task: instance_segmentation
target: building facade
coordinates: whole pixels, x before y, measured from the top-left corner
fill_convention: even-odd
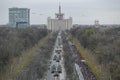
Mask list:
[[[9,8],[9,26],[14,27],[26,27],[30,26],[30,9],[26,8]]]
[[[98,28],[99,26],[99,20],[95,20],[95,27]]]
[[[59,13],[56,13],[55,15],[55,19],[53,19],[50,17],[49,16],[47,20],[48,22],[48,26],[47,24],[48,29],[52,31],[65,30],[70,30],[68,29],[72,28],[72,17],[67,18],[69,19],[64,19],[64,15],[65,14],[61,13],[61,6],[59,4]]]

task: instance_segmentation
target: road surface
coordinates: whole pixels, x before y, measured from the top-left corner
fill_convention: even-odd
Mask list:
[[[61,30],[58,34],[55,44],[52,56],[50,62],[49,68],[46,75],[46,80],[66,80],[66,74],[64,66],[64,62],[63,55],[64,53],[63,48],[61,34]],[[60,58],[58,63],[57,60],[54,60],[55,55],[56,56],[58,56],[56,57],[61,56],[61,60]],[[59,74],[57,69],[60,64],[61,68],[61,74],[60,72]],[[53,65],[55,65],[55,69],[56,68],[54,73],[50,73],[52,72]],[[59,53],[55,51],[60,50],[60,53],[58,54]],[[57,76],[56,74],[57,72]]]

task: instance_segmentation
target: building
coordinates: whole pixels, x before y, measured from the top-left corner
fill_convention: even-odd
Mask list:
[[[14,27],[26,27],[30,26],[30,9],[26,8],[9,8],[9,26]]]
[[[59,4],[59,13],[56,13],[55,15],[55,19],[53,19],[50,17],[49,16],[47,20],[48,22],[48,26],[47,24],[48,29],[52,31],[65,30],[69,30],[72,26],[72,17],[69,17],[69,19],[65,19],[64,16],[64,15],[65,14],[61,13],[61,6]]]
[[[98,28],[99,26],[99,20],[95,20],[95,27]]]

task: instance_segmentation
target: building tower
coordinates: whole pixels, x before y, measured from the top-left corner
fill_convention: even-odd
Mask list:
[[[59,2],[59,13],[54,14],[56,15],[56,19],[61,20],[65,19],[64,18],[64,14],[62,13],[61,12],[61,6]]]
[[[22,8],[12,7],[14,8],[9,8],[9,26],[14,27],[26,27],[30,26],[30,9],[26,8]]]

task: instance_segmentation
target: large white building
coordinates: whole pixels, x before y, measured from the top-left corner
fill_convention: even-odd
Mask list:
[[[61,6],[59,4],[59,13],[56,13],[55,15],[55,19],[53,19],[50,17],[48,17],[47,21],[48,19],[48,26],[47,24],[48,29],[52,31],[65,30],[69,30],[72,26],[72,17],[67,18],[69,19],[64,19],[64,15],[65,14],[61,13]]]
[[[26,8],[9,8],[9,26],[14,27],[26,27],[30,26],[30,9]]]

